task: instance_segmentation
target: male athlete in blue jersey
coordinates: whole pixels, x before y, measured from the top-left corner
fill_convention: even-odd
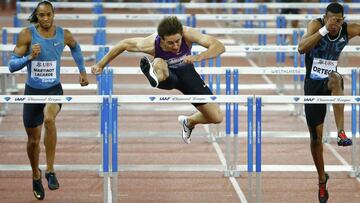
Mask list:
[[[54,9],[52,5],[49,1],[42,1],[37,6],[29,18],[31,25],[20,32],[17,44],[11,57],[9,64],[10,72],[14,72],[19,70],[26,66],[28,72],[25,90],[25,95],[64,95],[60,81],[60,71],[61,55],[65,46],[69,46],[73,57],[79,69],[80,75],[79,80],[81,86],[89,85],[85,69],[82,53],[79,45],[75,40],[69,31],[53,24],[54,16]],[[45,129],[44,144],[45,146],[47,166],[45,176],[48,181],[48,186],[51,191],[60,188],[54,170],[54,164],[57,135],[55,123],[55,119],[61,108],[61,104],[24,104],[23,113],[23,121],[28,137],[27,148],[27,152],[32,169],[33,177],[33,192],[35,197],[40,200],[44,199],[45,194],[41,179],[41,171],[39,168],[39,158],[40,148],[39,144],[41,136],[42,124],[44,123]]]
[[[308,24],[307,31],[300,43],[298,49],[301,54],[306,53],[305,59],[306,61],[306,76],[304,86],[305,95],[330,95],[337,96],[344,95],[344,89],[343,78],[337,71],[337,63],[342,50],[351,38],[360,35],[360,24],[348,23],[344,22],[344,10],[342,5],[338,3],[330,3],[326,9],[326,13],[323,18],[313,20]],[[329,196],[327,188],[327,182],[330,176],[324,170],[323,147],[322,141],[323,131],[323,125],[326,112],[326,104],[305,104],[305,111],[307,123],[311,138],[311,151],[314,162],[317,169],[319,180],[319,186],[318,197],[320,202],[327,202]],[[345,135],[344,126],[344,104],[333,104],[335,120],[338,132],[337,143],[340,146],[348,146],[352,145],[352,141]]]
[[[190,27],[183,26],[177,17],[173,16],[167,16],[159,24],[157,28],[157,32],[149,36],[142,38],[130,38],[122,40],[115,45],[110,52],[101,59],[97,64],[93,65],[92,70],[93,74],[100,74],[105,66],[118,55],[125,51],[132,52],[142,52],[150,55],[155,58],[152,64],[146,56],[141,59],[140,66],[144,74],[149,81],[151,86],[167,90],[176,89],[180,91],[185,95],[211,95],[212,93],[205,83],[194,69],[193,62],[216,57],[225,51],[224,45],[219,41],[213,37],[202,33],[195,29]],[[182,127],[181,135],[185,143],[189,144],[191,141],[191,133],[196,124],[222,123],[223,117],[221,111],[218,105],[214,103],[194,103],[193,105],[200,111],[188,116],[179,116],[178,120]],[[206,50],[196,55],[191,55],[191,48],[194,42],[206,48]]]

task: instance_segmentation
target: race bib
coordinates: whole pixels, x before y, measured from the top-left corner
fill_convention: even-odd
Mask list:
[[[337,61],[333,60],[327,60],[319,58],[314,58],[311,70],[310,78],[313,79],[318,80],[323,79],[328,77],[331,72],[336,71],[337,63]]]
[[[31,77],[34,79],[39,79],[43,81],[44,82],[51,82],[55,80],[56,80],[56,61],[32,61],[31,64]]]

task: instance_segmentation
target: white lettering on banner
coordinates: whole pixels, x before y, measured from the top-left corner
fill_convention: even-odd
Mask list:
[[[179,57],[173,58],[166,60],[167,63],[169,68],[178,68],[178,67],[183,65],[184,63],[184,61],[183,61],[186,56],[187,55],[184,55]]]
[[[288,74],[301,74],[301,69],[294,69],[296,68],[292,69],[284,70],[286,69],[275,70],[277,69],[270,70],[270,73],[275,74],[287,73]]]
[[[43,82],[51,82],[55,80],[56,78],[56,62],[58,61],[32,61],[31,64],[31,78],[35,78],[43,80],[41,81]]]
[[[318,98],[317,101],[322,102],[341,102],[346,103],[351,102],[351,99],[343,98]]]
[[[207,98],[195,97],[189,97],[183,98],[173,97],[172,100],[175,101],[205,101],[206,99]]]
[[[329,60],[318,58],[314,58],[311,70],[310,78],[313,79],[323,79],[328,77],[331,72],[336,71],[337,63],[338,62],[333,60]]]
[[[34,97],[29,97],[28,96],[27,101],[38,102],[63,102],[63,99],[59,98],[49,97],[44,97],[40,98]]]

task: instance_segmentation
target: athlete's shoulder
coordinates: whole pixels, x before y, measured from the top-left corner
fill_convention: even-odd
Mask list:
[[[349,39],[354,38],[352,37],[359,36],[360,34],[360,24],[356,23],[348,23],[347,26],[347,30],[349,37]]]

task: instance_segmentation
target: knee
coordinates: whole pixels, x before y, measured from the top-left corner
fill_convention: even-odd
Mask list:
[[[218,112],[214,117],[212,122],[215,124],[218,124],[222,122],[223,120],[223,114],[220,112]]]
[[[329,76],[329,86],[331,90],[341,90],[342,88],[342,80],[343,80],[341,75],[340,74],[336,72],[332,72]]]
[[[40,141],[40,136],[36,135],[28,135],[28,144],[32,146],[36,146],[39,145]]]
[[[55,118],[53,117],[45,117],[44,120],[44,124],[45,128],[49,128],[49,127],[54,125],[55,123]]]
[[[166,80],[169,76],[169,72],[167,62],[164,60],[160,58],[155,58],[153,62],[153,64],[154,70],[157,76],[160,81]]]
[[[322,143],[322,136],[318,136],[316,132],[310,132],[311,144],[314,145],[321,145]]]

